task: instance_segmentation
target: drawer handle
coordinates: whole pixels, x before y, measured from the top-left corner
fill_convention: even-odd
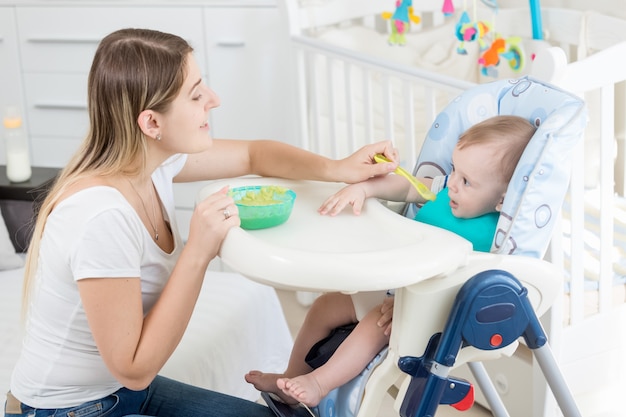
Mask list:
[[[220,47],[227,47],[231,48],[238,47],[243,47],[245,46],[245,42],[243,41],[218,41],[217,44]]]
[[[38,109],[51,109],[72,110],[86,110],[87,108],[86,104],[70,103],[37,103],[33,106]]]
[[[33,43],[58,43],[81,44],[98,44],[100,41],[100,39],[75,38],[64,38],[42,37],[35,37],[27,39],[28,42]]]

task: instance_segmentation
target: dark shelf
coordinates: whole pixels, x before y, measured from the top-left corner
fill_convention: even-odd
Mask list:
[[[48,182],[52,181],[56,177],[60,170],[58,168],[32,167],[32,176],[30,180],[18,183],[14,183],[9,181],[6,175],[6,167],[0,164],[0,199],[7,200],[19,200],[34,201],[41,192],[45,190]]]

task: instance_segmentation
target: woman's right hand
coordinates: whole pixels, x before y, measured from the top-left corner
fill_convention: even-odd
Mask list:
[[[334,161],[333,171],[336,177],[334,181],[338,181],[352,184],[364,181],[374,177],[383,176],[394,171],[398,164],[398,151],[393,146],[392,141],[382,141],[366,145],[359,149],[349,156],[340,160]],[[384,164],[378,164],[373,157],[377,154],[382,154],[392,162]]]
[[[204,253],[210,256],[210,260],[214,258],[219,252],[223,241],[228,231],[233,227],[238,227],[240,223],[237,207],[234,203],[233,198],[228,195],[229,187],[226,186],[218,191],[208,196],[197,204],[194,210],[191,220],[188,240],[186,244],[198,245]]]

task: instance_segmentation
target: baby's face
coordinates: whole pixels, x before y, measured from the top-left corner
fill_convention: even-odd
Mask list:
[[[462,218],[472,218],[496,211],[503,198],[507,185],[502,179],[502,175],[499,171],[500,163],[496,160],[496,152],[488,145],[474,145],[461,149],[455,148],[452,156],[453,170],[448,179],[448,188],[452,212],[455,217]]]

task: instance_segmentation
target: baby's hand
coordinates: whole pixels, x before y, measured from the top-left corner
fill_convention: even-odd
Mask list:
[[[394,296],[386,297],[382,304],[380,312],[381,316],[376,324],[380,327],[385,327],[384,334],[389,336],[391,332],[392,324],[392,320],[394,304]]]
[[[354,214],[359,215],[362,209],[366,196],[365,188],[360,184],[352,184],[342,189],[327,199],[318,210],[319,214],[334,216],[341,212],[348,204],[352,205]]]

